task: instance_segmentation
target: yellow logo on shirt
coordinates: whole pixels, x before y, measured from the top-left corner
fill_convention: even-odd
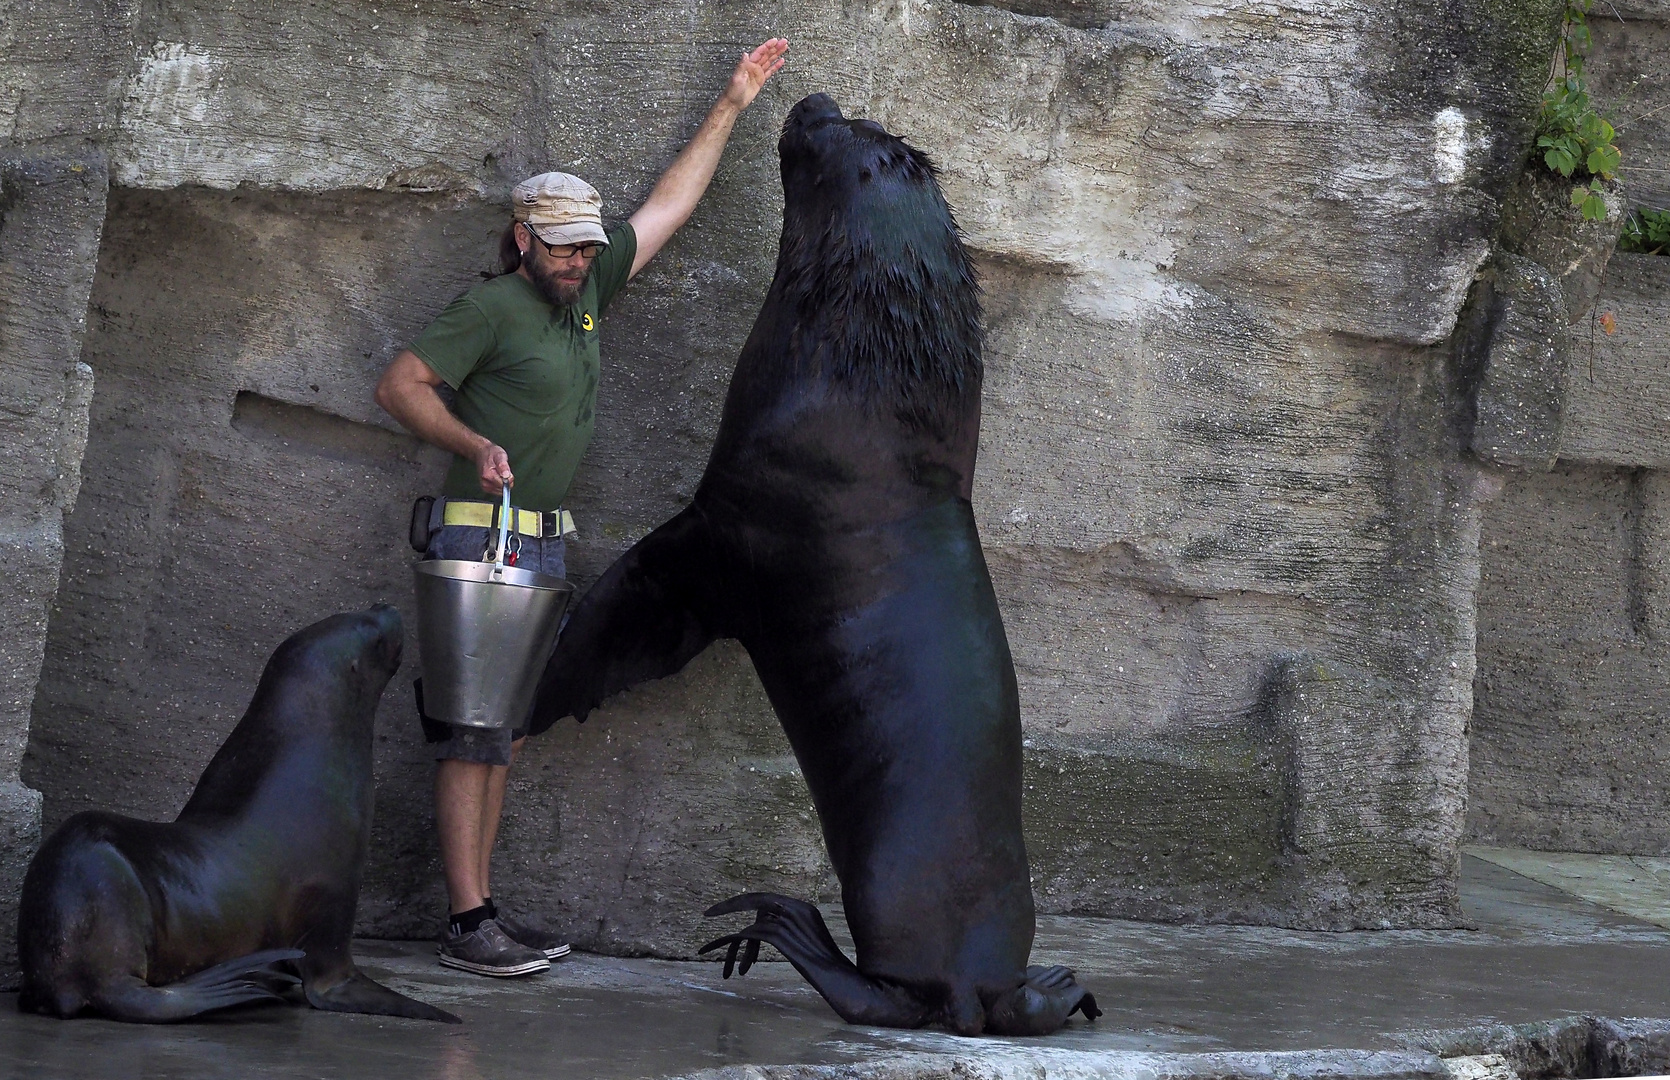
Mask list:
[[[590,332],[594,327],[594,322],[590,313],[584,313],[582,317],[581,324],[584,330]]]

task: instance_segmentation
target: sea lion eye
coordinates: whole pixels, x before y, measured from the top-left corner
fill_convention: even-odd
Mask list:
[[[859,170],[858,179],[860,183],[868,183],[872,178],[872,172],[867,168],[863,168]]]

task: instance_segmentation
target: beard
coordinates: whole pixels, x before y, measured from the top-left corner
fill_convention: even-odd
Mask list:
[[[575,304],[580,299],[591,270],[590,264],[576,275],[568,276],[536,263],[531,259],[524,258],[524,265],[530,278],[546,301],[554,306],[567,306]]]

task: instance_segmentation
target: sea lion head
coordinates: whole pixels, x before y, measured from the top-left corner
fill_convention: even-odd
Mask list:
[[[828,94],[813,94],[792,107],[784,123],[779,148],[785,204],[783,233],[773,291],[794,309],[803,339],[815,342],[828,372],[887,405],[915,426],[939,428],[955,424],[980,393],[982,337],[977,279],[954,218],[939,189],[936,170],[928,156],[871,120],[847,118]]]
[[[378,605],[365,611],[334,615],[306,627],[281,643],[268,661],[246,713],[205,770],[180,818],[234,814],[247,807],[265,785],[293,783],[297,762],[308,775],[318,772],[319,750],[328,747],[331,760],[339,760],[344,746],[365,753],[365,782],[369,784],[369,757],[377,703],[400,662],[404,636],[401,616],[392,606]],[[342,791],[354,791],[357,781],[350,781]]]
[[[302,700],[318,708],[300,711],[296,714],[314,713],[324,717],[370,714],[399,665],[403,648],[403,622],[397,609],[381,603],[365,611],[334,615],[308,626],[284,641],[270,658],[254,697],[257,702],[277,696],[289,700]]]
[[[927,155],[869,119],[847,118],[828,94],[809,95],[794,106],[785,119],[778,147],[785,195],[785,228],[810,235],[842,225],[863,231],[851,239],[881,245],[878,255],[903,255],[908,249],[943,247],[947,238],[957,239],[956,225],[937,187],[937,171]]]

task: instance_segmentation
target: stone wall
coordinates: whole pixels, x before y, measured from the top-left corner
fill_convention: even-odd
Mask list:
[[[63,554],[63,517],[76,503],[94,373],[79,357],[108,189],[108,161],[101,146],[121,68],[112,41],[126,42],[131,11],[118,0],[74,6],[22,1],[0,7],[0,332],[0,557],[6,568],[0,579],[0,980],[14,967],[15,903],[23,872],[40,834],[41,794],[19,780],[28,737],[30,712]]]
[[[1469,835],[1486,843],[1559,850],[1656,855],[1670,853],[1670,795],[1663,778],[1670,670],[1670,462],[1670,257],[1614,254],[1594,303],[1569,329],[1569,366],[1558,380],[1558,427],[1544,427],[1549,459],[1534,467],[1501,470],[1502,496],[1488,506],[1482,530],[1477,696],[1473,730]],[[1636,1],[1596,18],[1589,70],[1596,101],[1614,114],[1625,158],[1623,204],[1670,208],[1670,5]]]
[[[98,376],[81,498],[67,522],[64,586],[51,623],[24,776],[45,794],[48,825],[85,806],[169,816],[239,714],[268,651],[291,630],[328,612],[386,598],[410,610],[404,509],[442,464],[376,413],[369,391],[390,354],[489,263],[510,184],[548,166],[585,173],[624,216],[699,121],[740,49],[772,33],[791,38],[790,64],[744,118],[698,214],[608,315],[597,437],[570,499],[582,523],[572,574],[583,587],[625,546],[684,505],[701,473],[732,363],[770,277],[779,218],[774,131],[792,101],[821,89],[932,153],[986,280],[989,347],[977,512],[1018,665],[1027,747],[1028,844],[1046,910],[1319,927],[1452,925],[1466,786],[1481,499],[1491,488],[1466,450],[1466,389],[1448,342],[1524,153],[1553,34],[1548,0],[1299,6],[1074,2],[739,5],[419,3],[382,6],[145,0],[136,14],[118,124],[104,135],[113,187],[92,291],[86,360]],[[827,897],[832,887],[802,782],[742,651],[720,643],[687,669],[532,743],[513,781],[495,893],[595,949],[681,954],[704,939],[700,908],[743,887]],[[360,917],[368,933],[428,935],[442,913],[424,754],[408,703],[407,671],[388,693],[379,727],[377,832]]]

